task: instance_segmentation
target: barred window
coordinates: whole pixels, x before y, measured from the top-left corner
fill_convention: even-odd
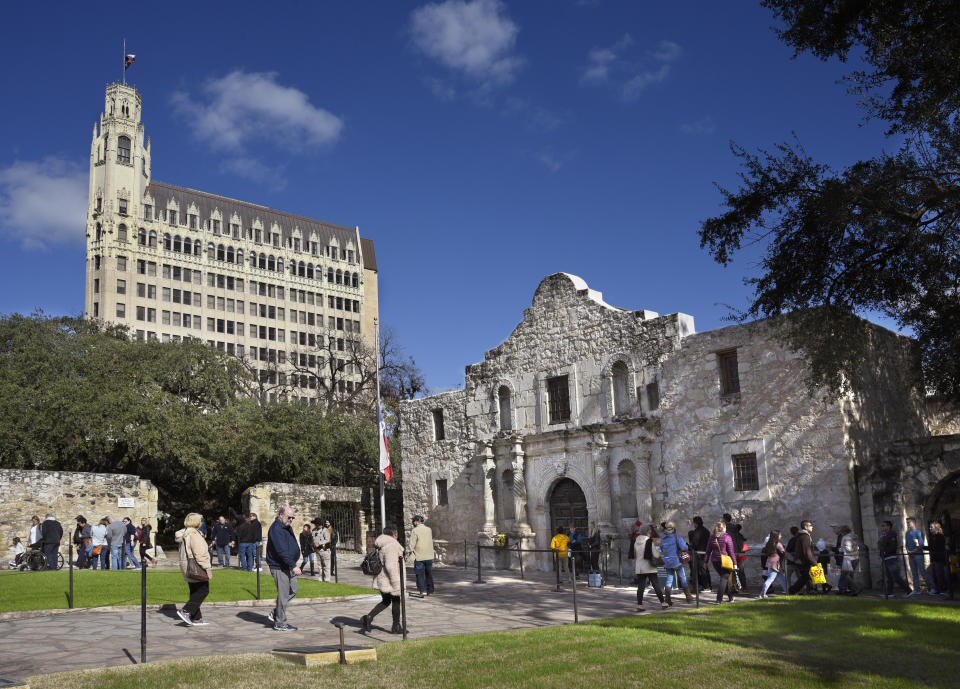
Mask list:
[[[759,490],[759,484],[757,460],[756,453],[752,452],[732,455],[733,472],[734,480],[734,489],[737,491],[748,491]]]
[[[721,395],[723,396],[736,394],[740,392],[740,384],[739,380],[737,350],[730,350],[717,353],[720,372]]]
[[[436,409],[432,411],[434,426],[435,441],[445,440],[445,435],[443,413],[443,409]]]
[[[547,387],[549,407],[549,423],[554,424],[569,421],[571,413],[570,410],[569,387],[568,376],[559,376],[548,379],[547,383]]]

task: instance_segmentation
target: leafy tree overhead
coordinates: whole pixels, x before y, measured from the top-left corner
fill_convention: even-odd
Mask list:
[[[755,153],[733,144],[732,150],[741,165],[739,189],[721,189],[726,211],[701,223],[700,242],[720,264],[727,265],[746,243],[764,246],[758,273],[746,280],[755,292],[743,318],[787,315],[784,336],[791,346],[805,354],[811,363],[812,382],[838,393],[865,357],[866,338],[851,335],[851,314],[883,313],[917,339],[926,390],[960,401],[960,101],[960,3],[943,1],[763,0],[784,25],[777,34],[799,52],[808,51],[822,59],[862,60],[864,65],[846,77],[851,92],[860,97],[867,117],[884,119],[901,142],[896,150],[837,169],[811,158],[796,139]]]

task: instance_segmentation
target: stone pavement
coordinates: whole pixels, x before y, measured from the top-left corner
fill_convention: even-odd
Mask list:
[[[147,661],[202,655],[267,652],[276,647],[337,644],[338,632],[333,623],[344,622],[347,645],[395,641],[401,638],[388,632],[391,621],[389,609],[375,619],[373,632],[365,637],[359,633],[359,620],[381,597],[373,591],[371,595],[345,601],[293,604],[287,617],[299,630],[293,633],[274,632],[266,617],[272,606],[267,600],[251,607],[205,604],[203,617],[211,623],[204,627],[187,627],[172,610],[150,610],[147,614]],[[475,584],[476,571],[439,566],[435,570],[436,594],[422,599],[413,595],[407,599],[407,619],[410,639],[488,631],[533,628],[574,622],[572,591],[568,581],[557,594],[553,575],[527,572],[527,579],[521,582],[518,573],[485,571],[482,584]],[[26,619],[0,620],[0,677],[22,677],[64,670],[134,664],[140,659],[140,608],[118,610],[78,610]],[[636,614],[635,588],[615,585],[593,590],[577,583],[579,621]],[[369,586],[369,580],[354,566],[342,564],[340,582]],[[650,590],[647,595],[647,611],[659,613],[659,605]],[[674,597],[675,609],[689,608],[681,594]],[[412,567],[408,569],[408,584],[416,590]]]

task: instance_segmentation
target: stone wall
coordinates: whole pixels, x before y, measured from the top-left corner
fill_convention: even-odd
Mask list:
[[[107,514],[118,520],[129,516],[137,525],[142,517],[148,518],[155,531],[157,527],[157,490],[151,482],[132,475],[33,471],[33,470],[0,470],[0,557],[6,557],[14,536],[20,536],[26,546],[29,534],[31,516],[36,515],[43,519],[47,512],[52,512],[64,527],[64,536],[61,549],[66,560],[68,546],[71,541],[77,515],[83,514],[91,525]],[[118,499],[132,499],[134,507],[118,507]]]
[[[367,521],[367,516],[360,507],[362,496],[362,489],[357,487],[301,485],[274,482],[257,484],[245,490],[242,496],[244,514],[255,512],[263,525],[263,541],[266,546],[268,528],[272,525],[281,506],[288,505],[294,509],[295,517],[292,525],[294,532],[298,535],[304,525],[312,520],[329,516],[324,510],[331,503],[347,503],[353,506],[351,518],[358,533],[357,543],[353,544],[355,548],[361,548],[366,540],[366,532],[373,527]],[[336,528],[346,532],[346,525],[341,525],[333,518]]]

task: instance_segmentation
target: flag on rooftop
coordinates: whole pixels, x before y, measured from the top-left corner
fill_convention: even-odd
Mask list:
[[[135,54],[125,54],[125,63],[124,68],[125,70],[131,66],[135,61]]]

